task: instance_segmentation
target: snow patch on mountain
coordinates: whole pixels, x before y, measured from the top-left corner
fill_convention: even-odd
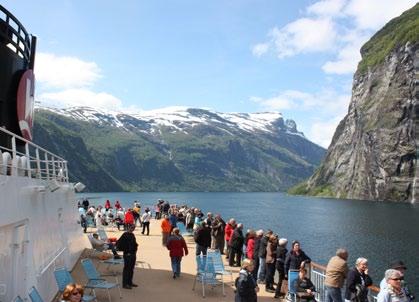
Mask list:
[[[296,123],[292,120],[287,120],[284,122],[282,114],[278,112],[240,113],[221,113],[205,109],[182,107],[169,107],[160,109],[130,113],[100,110],[88,107],[75,107],[64,109],[42,107],[42,109],[51,111],[67,117],[83,121],[97,123],[101,125],[108,125],[123,128],[129,132],[128,126],[133,119],[136,123],[131,123],[131,129],[133,124],[146,124],[150,126],[138,130],[152,134],[161,127],[171,127],[173,132],[179,131],[187,133],[188,129],[200,125],[211,125],[216,127],[225,132],[232,134],[229,130],[236,129],[246,132],[264,132],[273,133],[281,131],[294,135],[305,137],[302,132],[297,131]]]

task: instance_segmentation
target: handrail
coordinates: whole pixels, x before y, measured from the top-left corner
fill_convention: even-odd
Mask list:
[[[42,276],[50,267],[50,266],[54,264],[54,266],[56,261],[67,249],[67,247],[63,247],[56,256],[43,268],[37,276]]]
[[[7,39],[7,43],[12,45],[16,49],[12,49],[18,54],[21,54],[26,60],[30,61],[30,44],[29,35],[24,27],[17,18],[1,5],[0,6],[0,11],[4,13],[7,18],[4,20],[0,18],[2,20],[7,24],[6,32],[0,32],[0,35]],[[11,19],[15,25],[16,23],[17,29],[15,29],[10,23]],[[16,36],[16,42],[13,38],[13,35]],[[10,31],[11,35],[8,35]]]
[[[318,301],[325,301],[325,291],[324,280],[326,276],[326,266],[324,266],[315,262],[311,262],[310,265],[310,279],[312,279],[313,283],[315,286],[317,290],[316,297]],[[368,286],[369,290],[369,297],[372,299],[369,301],[376,300],[376,295],[380,292],[380,288],[374,285]]]
[[[35,178],[47,180],[55,180],[67,183],[69,183],[67,167],[67,161],[53,153],[39,146],[24,138],[19,136],[4,128],[0,127],[0,133],[6,134],[6,139],[11,142],[9,146],[0,146],[0,152],[0,156],[4,157],[1,153],[9,153],[9,160],[4,161],[0,160],[0,174],[19,176],[25,176],[31,178]],[[17,145],[24,145],[24,151],[20,151],[17,149]]]

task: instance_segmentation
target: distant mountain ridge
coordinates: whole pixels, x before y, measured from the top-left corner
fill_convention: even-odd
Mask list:
[[[271,191],[284,190],[309,176],[320,162],[325,153],[324,149],[306,139],[293,120],[284,120],[281,114],[273,112],[255,113],[220,113],[205,109],[180,107],[175,107],[137,113],[108,112],[87,107],[79,107],[67,109],[41,108],[36,109],[35,128],[35,142],[68,159],[71,179],[86,182],[90,191]]]

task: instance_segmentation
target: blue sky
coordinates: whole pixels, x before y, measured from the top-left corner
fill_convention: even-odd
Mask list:
[[[280,111],[286,119],[293,119],[310,140],[327,147],[338,123],[346,113],[350,98],[353,73],[360,58],[359,49],[373,34],[392,18],[414,5],[414,0],[327,0],[317,1],[265,0],[159,1],[122,0],[118,2],[105,0],[73,1],[42,0],[38,1],[8,0],[0,2],[21,21],[28,31],[38,37],[35,72],[37,80],[36,100],[43,105],[63,107],[85,105],[110,110],[133,111],[149,110],[171,106],[203,107],[222,112],[243,112]]]

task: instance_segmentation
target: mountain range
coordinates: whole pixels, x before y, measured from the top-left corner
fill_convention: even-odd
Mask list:
[[[220,113],[205,109],[175,107],[137,113],[108,112],[87,107],[79,107],[66,109],[37,108],[34,129],[34,141],[54,153],[67,159],[69,163],[70,181],[83,181],[89,191],[241,191],[276,191],[285,190],[309,177],[320,163],[326,150],[306,139],[303,133],[298,131],[296,123],[292,120],[285,120],[280,113],[269,112],[259,113]]]

